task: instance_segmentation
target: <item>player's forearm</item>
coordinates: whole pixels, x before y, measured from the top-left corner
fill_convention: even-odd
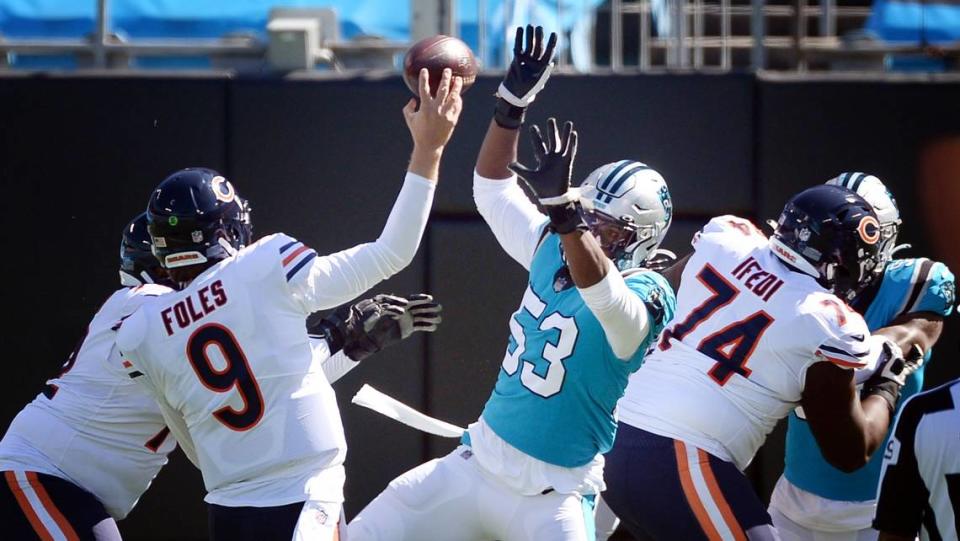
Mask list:
[[[610,262],[593,236],[587,232],[576,230],[570,233],[560,235],[564,250],[564,255],[574,283],[579,289],[588,288],[600,282],[607,273],[610,266]]]
[[[649,332],[649,315],[643,301],[629,289],[622,277],[610,261],[605,259],[608,269],[604,277],[592,286],[578,289],[585,303],[600,323],[611,349],[619,359],[626,360],[633,356]]]
[[[883,399],[877,396],[872,396],[864,399],[857,404],[853,404],[847,422],[841,423],[822,439],[817,439],[825,459],[833,466],[845,472],[853,472],[865,466],[873,454],[885,441],[890,419],[889,407]]]
[[[415,144],[414,148],[412,152],[408,168],[408,172],[417,175],[434,183],[438,182],[439,174],[439,167],[443,151],[443,147],[435,148]]]
[[[477,159],[476,172],[483,177],[490,179],[509,179],[514,177],[513,173],[506,167],[517,159],[517,150],[519,135],[519,129],[506,129],[497,125],[495,121],[491,120],[488,130],[484,139]]]
[[[916,345],[923,352],[927,352],[934,346],[942,331],[943,325],[943,317],[930,313],[921,313],[917,314],[909,314],[898,319],[888,326],[871,332],[875,335],[882,335],[888,338],[898,345],[906,357]]]
[[[436,183],[416,173],[408,173],[404,183],[380,236],[375,244],[382,248],[385,256],[388,257],[388,263],[391,274],[398,272],[407,266],[415,256],[422,238],[432,206]]]
[[[319,363],[329,383],[333,383],[358,366],[360,362],[352,360],[341,348],[332,353],[329,342],[325,337],[310,334],[310,344],[312,351],[313,363]]]
[[[875,451],[885,444],[892,419],[888,403],[881,396],[868,396],[860,400],[860,404],[864,418],[864,448],[867,461]]]
[[[323,371],[327,378],[328,382],[332,384],[341,378],[360,364],[360,362],[354,360],[347,356],[345,352],[341,350],[323,361],[322,367]]]
[[[308,313],[338,306],[362,294],[381,281],[390,277],[409,265],[416,254],[424,232],[434,196],[435,183],[409,172],[378,241],[358,245],[346,250],[313,259],[305,279],[291,282],[295,296],[302,304],[303,309]]]

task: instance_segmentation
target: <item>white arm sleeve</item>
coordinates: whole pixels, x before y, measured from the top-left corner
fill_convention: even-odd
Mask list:
[[[620,360],[627,360],[634,354],[649,332],[650,326],[646,305],[627,285],[613,263],[608,261],[608,269],[603,279],[593,286],[578,289],[585,303],[600,323],[613,352]]]
[[[307,313],[335,307],[358,296],[379,282],[395,274],[407,266],[413,260],[420,243],[432,205],[435,188],[434,183],[420,176],[408,172],[401,190],[380,236],[375,242],[362,244],[349,249],[313,259],[307,268],[287,278],[293,295],[303,306]]]
[[[548,220],[526,196],[519,186],[515,175],[501,180],[484,178],[475,172],[473,190],[474,198],[478,211],[491,229],[502,248],[515,260],[528,270]]]
[[[311,336],[310,340],[314,361],[319,361],[322,365],[322,369],[329,383],[333,383],[338,380],[351,370],[357,367],[360,363],[349,358],[342,350],[331,356],[329,352],[329,345],[326,339]]]

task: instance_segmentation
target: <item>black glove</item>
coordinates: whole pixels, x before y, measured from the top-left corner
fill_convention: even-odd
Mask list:
[[[874,374],[864,382],[861,397],[876,395],[880,396],[886,400],[890,408],[891,414],[895,411],[902,387],[906,384],[906,378],[922,365],[924,355],[922,349],[916,344],[905,357],[899,346],[890,340],[884,340],[882,357]]]
[[[510,164],[509,168],[525,182],[547,212],[553,229],[560,234],[569,233],[577,229],[587,230],[580,212],[579,190],[571,188],[570,182],[577,146],[577,134],[571,122],[565,122],[562,137],[559,132],[555,118],[549,118],[548,123],[548,138],[545,142],[538,127],[534,125],[530,130],[538,166],[534,170],[516,162]]]
[[[522,124],[525,108],[535,99],[536,95],[545,85],[553,68],[552,59],[557,40],[556,33],[551,33],[545,50],[543,46],[543,28],[539,26],[535,29],[530,25],[526,25],[526,43],[524,48],[524,31],[522,27],[517,27],[514,50],[514,58],[504,79],[497,90],[498,98],[494,118],[498,125],[507,129],[517,129]]]
[[[312,334],[322,334],[329,344],[331,354],[343,349],[346,355],[355,361],[361,361],[375,353],[410,336],[414,331],[434,332],[441,321],[440,312],[443,308],[428,294],[415,294],[407,298],[391,295],[378,295],[370,299],[361,300],[354,304],[341,306],[308,331]]]

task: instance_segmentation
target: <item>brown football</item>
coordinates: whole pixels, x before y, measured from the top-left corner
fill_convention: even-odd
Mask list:
[[[431,95],[435,95],[444,68],[450,68],[454,76],[459,76],[463,78],[463,87],[462,91],[466,91],[475,81],[478,69],[476,60],[470,48],[462,41],[454,37],[443,35],[437,35],[419,40],[407,52],[404,58],[404,78],[405,82],[414,95],[418,95],[418,81],[419,73],[422,68],[428,69]]]

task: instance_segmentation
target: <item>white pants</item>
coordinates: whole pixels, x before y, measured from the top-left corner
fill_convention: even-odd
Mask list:
[[[525,496],[507,488],[480,468],[468,447],[462,446],[443,458],[433,460],[409,471],[392,481],[348,526],[351,541],[424,541],[527,541],[594,541],[592,501],[573,494],[550,493],[543,495]]]
[[[774,507],[770,507],[768,511],[772,519],[774,526],[779,532],[781,541],[874,541],[878,539],[879,532],[871,528],[841,532],[828,532],[809,529],[791,520]]]
[[[607,541],[616,531],[620,524],[620,520],[601,497],[599,495],[596,500],[595,520],[596,536],[596,541]]]

